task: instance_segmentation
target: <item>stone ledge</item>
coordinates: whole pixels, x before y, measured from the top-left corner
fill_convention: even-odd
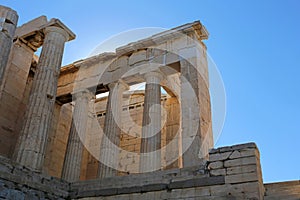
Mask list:
[[[125,185],[117,187],[102,188],[92,184],[88,184],[90,189],[85,189],[81,191],[73,191],[75,190],[73,187],[70,198],[98,197],[101,196],[109,196],[125,194],[141,193],[157,191],[180,189],[189,188],[209,186],[225,184],[225,176],[216,176],[214,177],[191,178],[189,179],[180,181],[172,180],[168,183],[161,182],[145,184],[141,184],[138,182],[133,186],[128,187]]]
[[[109,196],[125,194],[139,193],[143,193],[153,191],[171,190],[174,189],[194,187],[210,185],[221,184],[225,182],[225,177],[209,177],[209,174],[204,170],[206,166],[195,166],[191,167],[179,169],[175,169],[153,172],[141,174],[133,174],[125,176],[115,177],[93,180],[76,182],[71,184],[70,193],[71,198],[78,198],[98,196]]]
[[[288,187],[293,186],[297,185],[295,186],[300,186],[300,180],[295,180],[293,181],[279,182],[271,183],[267,183],[265,185],[264,183],[265,187],[270,187],[274,188],[279,187]]]
[[[249,143],[241,144],[230,146],[222,147],[215,149],[211,149],[209,153],[209,154],[213,154],[227,152],[235,150],[247,149],[248,148],[253,148],[257,149],[257,145],[255,143],[251,142]]]
[[[300,180],[298,180],[294,181],[280,182],[264,184],[265,190],[264,198],[267,200],[282,199],[299,200],[300,198]]]
[[[170,189],[178,189],[196,187],[205,186],[216,185],[220,185],[225,184],[225,177],[223,176],[214,176],[216,177],[211,177],[197,178],[191,179],[184,181],[175,181],[170,183],[168,187]]]

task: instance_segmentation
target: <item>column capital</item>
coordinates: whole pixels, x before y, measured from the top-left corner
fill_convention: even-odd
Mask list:
[[[164,78],[164,74],[160,71],[156,70],[158,71],[154,71],[148,72],[145,74],[144,75],[146,82],[147,83],[160,84],[160,83],[163,79]]]
[[[87,97],[89,99],[95,98],[95,94],[89,90],[87,89],[81,89],[83,90],[74,91],[72,94],[72,95],[75,100],[82,97]]]
[[[116,86],[121,87],[125,90],[129,90],[130,89],[129,85],[122,80],[121,79],[115,82],[110,83],[109,82],[108,87],[111,92]]]
[[[9,36],[13,38],[14,37],[15,27],[13,29],[11,25],[8,26],[4,24],[9,22],[14,26],[16,26],[18,21],[18,15],[16,11],[8,7],[0,5],[0,30],[1,32],[4,28],[7,31]]]
[[[44,34],[46,34],[46,35],[51,32],[53,32],[61,34],[65,39],[65,41],[68,41],[69,39],[69,34],[63,29],[59,27],[53,26],[49,26],[44,29]]]

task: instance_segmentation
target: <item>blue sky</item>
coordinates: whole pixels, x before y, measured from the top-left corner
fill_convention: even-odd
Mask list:
[[[20,16],[19,25],[41,15],[45,15],[49,18],[59,18],[77,34],[77,40],[67,43],[63,63],[67,64],[87,56],[100,43],[111,36],[130,29],[146,27],[153,27],[172,28],[191,21],[199,20],[204,24],[210,33],[210,38],[206,42],[209,53],[218,67],[222,76],[226,90],[227,100],[227,114],[223,131],[216,146],[223,146],[254,141],[260,149],[264,181],[269,182],[300,179],[300,118],[299,114],[300,108],[300,22],[300,1],[296,0],[260,1],[256,0],[248,1],[230,0],[224,1],[220,0],[178,1],[105,1],[101,2],[94,0],[77,1],[63,0],[39,1],[1,0],[1,5],[6,5],[16,10]]]

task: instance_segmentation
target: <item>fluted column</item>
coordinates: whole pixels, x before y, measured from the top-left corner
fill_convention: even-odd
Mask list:
[[[65,158],[63,168],[62,174],[62,178],[70,182],[74,182],[79,180],[80,176],[81,165],[84,141],[87,128],[89,105],[90,102],[94,96],[90,91],[86,90],[75,93],[73,97],[75,97],[75,105],[73,113],[72,124],[70,130]]]
[[[144,106],[142,126],[141,152],[140,163],[140,173],[147,172],[158,170],[161,168],[161,155],[160,151],[161,145],[161,90],[160,83],[163,77],[160,72],[150,72],[145,75],[146,83],[145,93]]]
[[[118,149],[120,141],[121,129],[121,116],[122,110],[123,94],[124,90],[129,89],[126,83],[120,82],[116,83],[111,83],[107,86],[109,86],[109,94],[107,103],[105,119],[104,128],[104,135],[102,139],[100,150],[100,159],[98,173],[98,177],[100,178],[116,176],[117,174],[118,161],[119,157],[119,149]]]
[[[3,77],[5,70],[9,57],[10,52],[13,41],[13,39],[18,19],[18,17],[17,12],[7,7],[1,6],[0,7],[0,85],[1,85],[3,81]]]
[[[29,101],[27,108],[23,125],[18,142],[16,146],[14,157],[17,162],[34,170],[40,171],[42,167],[44,159],[45,149],[49,129],[51,125],[52,118],[57,89],[57,83],[60,71],[65,42],[68,40],[68,34],[62,28],[51,26],[44,29],[45,36],[44,43],[37,67],[37,70],[34,79]]]

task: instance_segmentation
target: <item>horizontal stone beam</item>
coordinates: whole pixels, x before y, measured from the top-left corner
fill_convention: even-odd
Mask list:
[[[123,56],[116,58],[115,54],[105,54],[92,57],[85,60],[74,63],[62,68],[58,82],[57,97],[57,101],[63,104],[72,101],[70,94],[77,90],[85,89],[89,89],[97,94],[103,93],[108,91],[107,86],[110,83],[121,79],[129,85],[133,85],[144,82],[143,74],[159,68],[164,74],[169,75],[177,73],[180,69],[179,58],[174,55],[159,50],[155,51],[149,49],[147,53],[145,49],[135,53],[130,56]],[[161,64],[165,62],[165,65]]]

